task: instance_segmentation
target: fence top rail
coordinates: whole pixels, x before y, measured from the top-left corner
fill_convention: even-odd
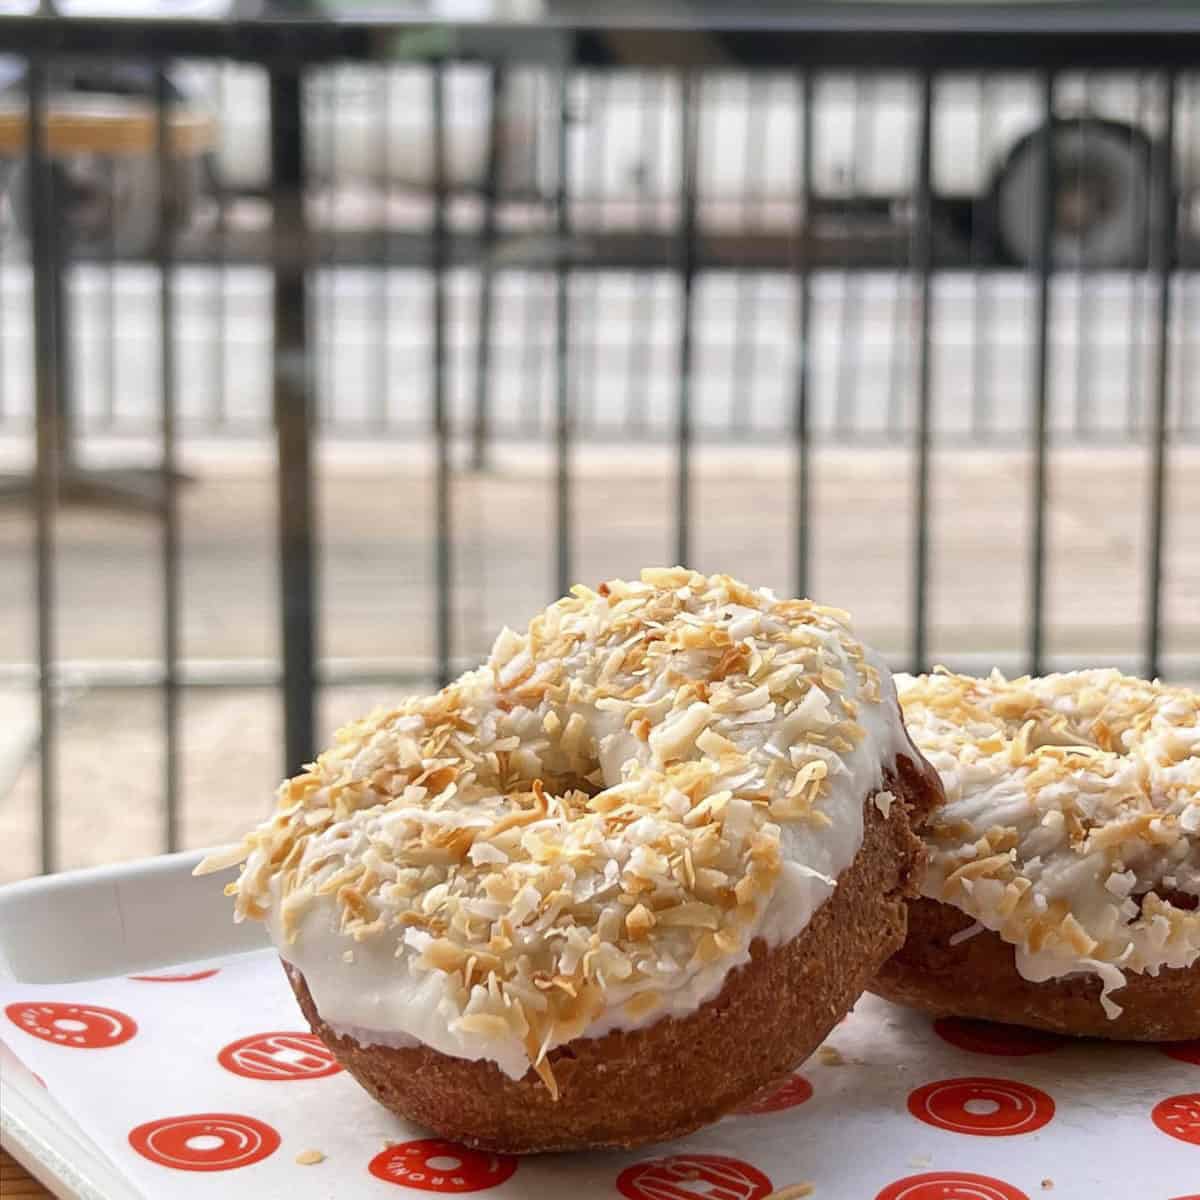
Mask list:
[[[327,15],[263,17],[77,17],[53,15],[0,15],[0,48],[9,53],[34,55],[222,58],[279,65],[339,60],[392,61],[467,59],[537,62],[599,67],[828,68],[954,70],[1055,68],[1200,68],[1200,5],[1191,0],[1116,4],[1103,0],[1022,0],[1003,3],[905,3],[901,0],[851,0],[841,3],[671,3],[594,5],[562,0],[534,19],[503,16],[466,22],[401,8],[387,17]]]

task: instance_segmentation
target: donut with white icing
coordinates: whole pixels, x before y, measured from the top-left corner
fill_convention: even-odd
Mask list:
[[[933,1012],[1011,1022],[1084,1036],[1147,1040],[1191,1039],[1200,1035],[1200,695],[1187,689],[1148,682],[1108,669],[1007,680],[997,672],[983,680],[941,672],[896,680],[907,725],[916,744],[940,774],[946,798],[923,829],[930,860],[920,898],[911,905],[906,947],[882,970],[874,991]]]
[[[388,1107],[444,1135],[478,1147],[512,1152],[637,1143],[678,1136],[747,1102],[813,1051],[904,937],[904,900],[921,868],[921,845],[909,829],[936,800],[937,780],[906,738],[888,669],[853,636],[845,613],[678,568],[643,571],[640,581],[579,588],[534,618],[525,634],[502,631],[487,663],[443,689],[341,730],[335,746],[280,790],[277,812],[238,847],[208,859],[203,870],[244,862],[233,892],[238,916],[265,919],[310,1024],[351,1072]]]

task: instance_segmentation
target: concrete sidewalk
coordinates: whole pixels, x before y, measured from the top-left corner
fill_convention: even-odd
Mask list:
[[[282,769],[279,701],[270,687],[248,685],[270,668],[278,652],[273,478],[266,464],[200,470],[183,494],[183,655],[199,670],[231,662],[248,686],[188,690],[183,703],[183,829],[189,846],[225,839],[263,810]],[[429,669],[433,642],[432,491],[427,462],[419,450],[396,448],[358,460],[342,455],[319,470],[321,652],[345,669],[384,666],[418,674]],[[1143,638],[1149,471],[1144,450],[1063,450],[1052,455],[1046,643],[1056,662],[1138,664]],[[1023,453],[937,452],[932,469],[931,660],[1020,669],[1028,608],[1029,464]],[[853,611],[861,631],[900,665],[906,665],[911,621],[912,459],[906,451],[822,449],[814,454],[811,594]],[[91,864],[155,853],[161,846],[162,753],[158,694],[152,689],[98,687],[81,679],[61,715],[59,814],[64,866]],[[553,597],[553,483],[544,452],[508,450],[488,476],[459,475],[454,485],[454,636],[456,654],[475,661],[502,622],[518,624]],[[153,661],[160,649],[158,529],[150,518],[72,509],[57,521],[59,606],[56,622],[59,658],[128,675],[130,661]],[[790,591],[794,577],[792,460],[784,452],[696,452],[692,564]],[[668,453],[589,451],[581,455],[574,480],[573,577],[593,581],[673,559],[673,463]],[[1165,591],[1167,672],[1200,676],[1200,528],[1189,515],[1200,509],[1200,449],[1172,454]],[[14,694],[33,655],[31,525],[25,513],[0,509],[0,684]],[[0,881],[36,871],[37,770],[28,760],[0,772],[12,784],[0,797]],[[397,695],[397,685],[328,687],[322,695],[321,736],[348,717]]]

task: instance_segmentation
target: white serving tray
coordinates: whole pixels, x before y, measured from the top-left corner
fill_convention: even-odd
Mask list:
[[[268,944],[264,927],[256,921],[234,926],[223,893],[224,876],[193,878],[191,872],[203,853],[191,851],[113,867],[84,870],[30,880],[0,888],[0,980],[41,984],[73,981],[146,971],[263,948]],[[64,1200],[146,1200],[12,1054],[0,1044],[0,1144],[36,1178]]]
[[[866,996],[831,1035],[827,1056],[817,1054],[802,1067],[808,1097],[782,1107],[743,1111],[678,1142],[637,1152],[543,1157],[522,1166],[522,1180],[503,1193],[528,1199],[570,1194],[584,1200],[612,1198],[625,1172],[673,1173],[701,1162],[751,1170],[768,1189],[814,1180],[818,1195],[833,1200],[880,1200],[915,1182],[959,1184],[979,1180],[998,1187],[969,1194],[1040,1197],[1048,1179],[1061,1199],[1180,1200],[1194,1194],[1200,1142],[1163,1127],[1156,1114],[1163,1103],[1200,1101],[1200,1065],[1150,1046],[1077,1042],[1021,1048],[971,1045],[939,1031],[926,1017]],[[264,961],[268,943],[260,922],[231,923],[223,874],[193,879],[196,853],[40,879],[0,888],[0,985],[59,985],[166,970],[185,963],[224,959],[233,975]],[[19,1062],[0,1047],[0,1140],[9,1153],[58,1195],[73,1200],[162,1200],[169,1191],[201,1195],[185,1180],[135,1184]],[[347,1171],[363,1171],[371,1154],[407,1128],[342,1079],[357,1114],[338,1148],[332,1132],[309,1109],[267,1116],[299,1144],[343,1153]],[[1035,1096],[1042,1121],[1015,1137],[993,1136],[979,1123],[994,1120],[950,1097],[948,1113],[930,1108],[929,1089],[968,1087],[982,1087],[994,1109],[1010,1095]],[[286,1197],[326,1195],[329,1177],[275,1173],[268,1194]],[[376,1194],[360,1175],[339,1175],[349,1194]],[[254,1195],[218,1179],[217,1195]],[[273,1169],[292,1170],[290,1152],[273,1161]],[[272,960],[272,980],[286,992]],[[846,1144],[864,1149],[847,1157]]]

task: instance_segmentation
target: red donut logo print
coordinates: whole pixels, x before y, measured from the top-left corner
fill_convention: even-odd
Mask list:
[[[7,1005],[5,1012],[10,1021],[27,1034],[48,1042],[74,1048],[106,1048],[122,1044],[135,1036],[138,1027],[133,1018],[116,1010],[97,1006],[47,1002],[24,1002]]]
[[[1178,1061],[1200,1066],[1200,1039],[1174,1043],[1164,1043],[1160,1047],[1165,1054]]]
[[[978,1174],[954,1171],[929,1173],[909,1176],[891,1183],[875,1196],[875,1200],[1029,1200],[1027,1194],[1001,1180]]]
[[[763,1115],[784,1111],[802,1104],[812,1097],[813,1091],[811,1084],[801,1075],[795,1075],[773,1091],[760,1096],[735,1111],[740,1115]]]
[[[278,1081],[322,1078],[339,1072],[341,1068],[331,1052],[319,1038],[311,1034],[292,1032],[272,1032],[253,1035],[228,1044],[218,1053],[218,1061],[225,1069],[236,1075],[255,1080]]]
[[[376,1178],[412,1189],[447,1194],[461,1194],[482,1191],[495,1187],[509,1179],[517,1170],[517,1158],[477,1151],[447,1140],[431,1138],[411,1141],[392,1146],[374,1157],[369,1164],[369,1171]]]
[[[127,977],[132,981],[158,983],[191,982],[210,978],[219,973],[220,968],[212,968],[189,973],[170,973],[150,975],[135,975]]]
[[[1054,1116],[1055,1104],[1049,1095],[1027,1084],[1005,1079],[968,1077],[935,1082],[914,1090],[908,1098],[908,1107],[913,1116],[929,1125],[956,1133],[996,1137],[1031,1133],[1045,1126]]]
[[[281,1137],[272,1127],[254,1118],[238,1114],[210,1113],[178,1116],[154,1121],[136,1127],[128,1135],[129,1143],[136,1152],[151,1162],[172,1169],[196,1172],[212,1172],[238,1169],[264,1160],[279,1148]]]
[[[1200,1092],[1175,1095],[1160,1102],[1154,1107],[1151,1115],[1154,1123],[1161,1131],[1176,1139],[1200,1147]]]
[[[700,1197],[710,1200],[761,1200],[773,1190],[769,1177],[747,1162],[723,1156],[690,1154],[667,1157],[638,1164],[622,1171],[617,1180],[618,1191],[629,1200],[696,1200]]]
[[[937,1019],[933,1025],[934,1031],[941,1039],[957,1048],[970,1052],[996,1056],[1025,1056],[1053,1051],[1065,1044],[1066,1038],[1048,1032],[1023,1028],[985,1021],[951,1017]]]

